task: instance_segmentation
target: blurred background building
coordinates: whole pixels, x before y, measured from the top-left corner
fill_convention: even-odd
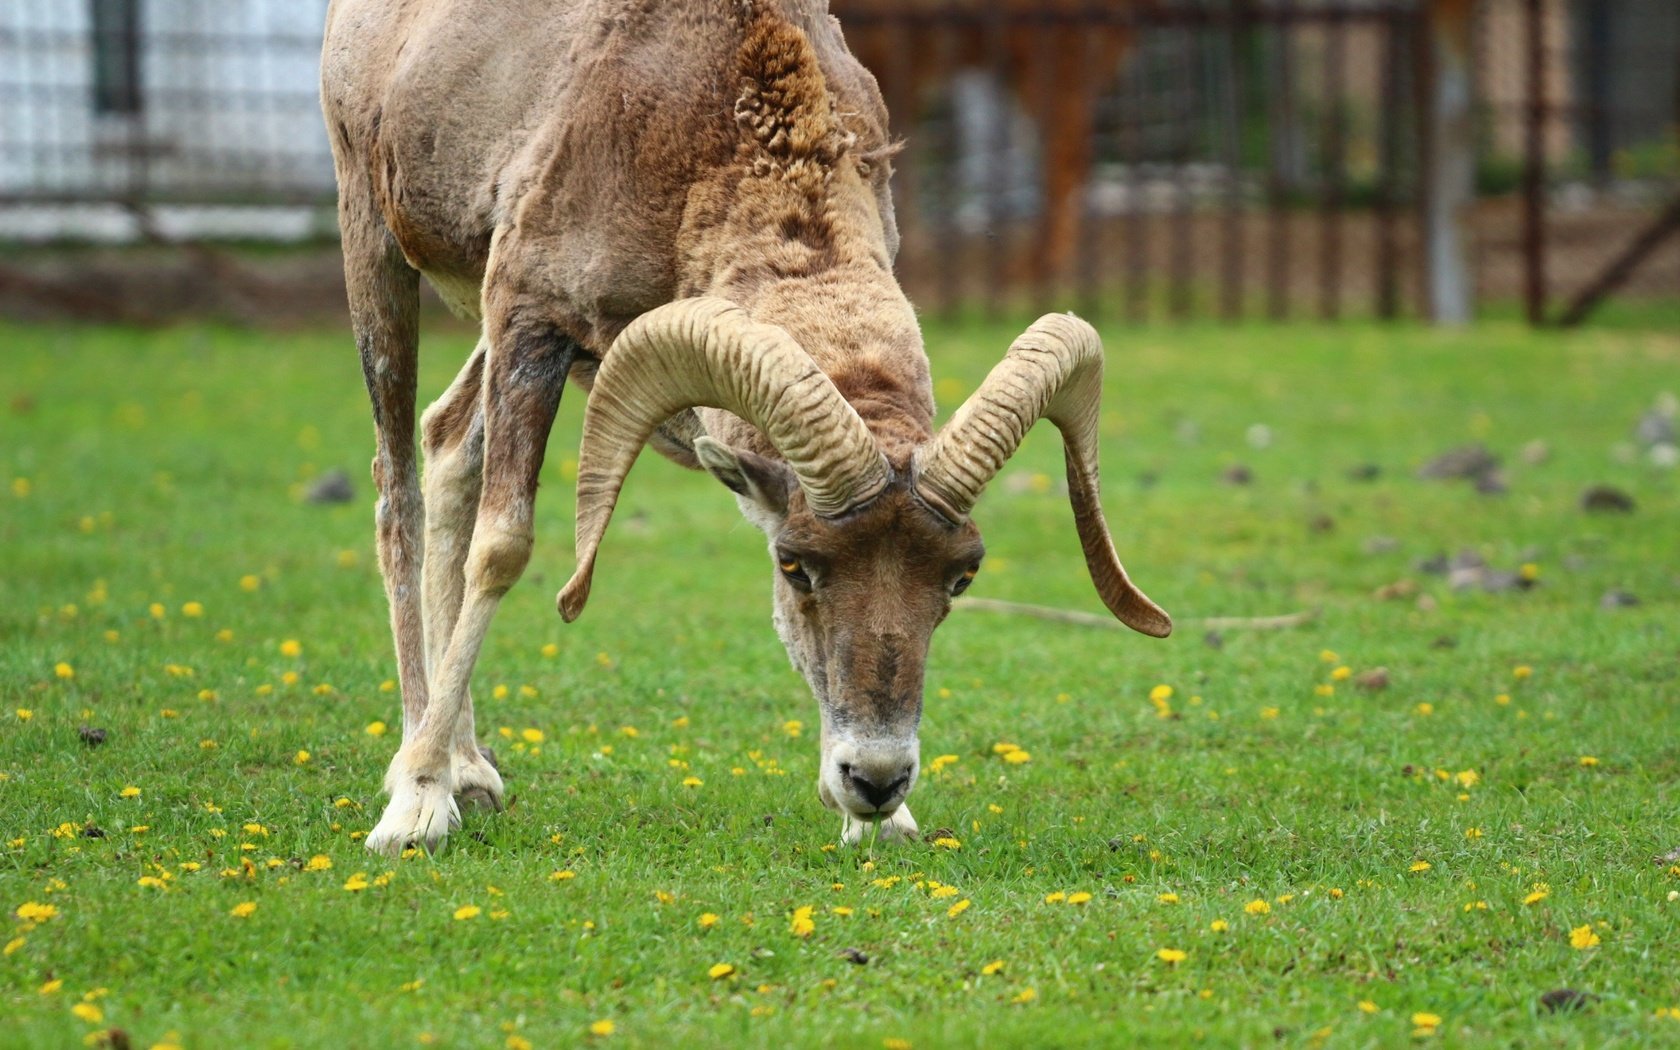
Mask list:
[[[903,281],[928,310],[1060,305],[1135,320],[1165,317],[1423,316],[1462,321],[1477,304],[1522,304],[1534,321],[1579,320],[1604,295],[1680,298],[1680,2],[1657,0],[830,0],[856,53],[876,74],[905,147],[896,167]],[[332,169],[316,98],[316,64],[326,0],[9,0],[0,11],[0,307],[10,313],[52,308],[99,313],[102,286],[160,304],[145,279],[173,273],[175,293],[221,302],[194,274],[224,285],[253,310],[265,299],[334,302]],[[305,245],[254,264],[229,242]],[[146,262],[133,274],[120,250],[86,245],[138,245]]]

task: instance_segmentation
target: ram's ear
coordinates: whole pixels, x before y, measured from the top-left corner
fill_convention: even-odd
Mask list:
[[[695,439],[693,450],[700,465],[736,494],[748,498],[778,516],[786,515],[790,493],[798,479],[785,463],[744,450],[734,449],[707,436]]]

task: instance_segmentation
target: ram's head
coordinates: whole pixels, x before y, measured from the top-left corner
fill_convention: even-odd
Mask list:
[[[1106,606],[1127,626],[1156,637],[1170,633],[1171,620],[1129,580],[1115,552],[1099,501],[1097,443],[1103,350],[1094,329],[1071,315],[1046,315],[1019,337],[987,379],[937,434],[894,463],[865,423],[805,350],[780,328],[754,322],[738,307],[719,299],[690,299],[652,311],[629,326],[605,356],[588,404],[579,462],[576,572],[557,598],[562,616],[574,620],[587,600],[596,555],[626,473],[657,426],[678,413],[701,406],[727,410],[756,426],[780,459],[698,437],[694,458],[736,493],[744,512],[767,536],[776,579],[774,621],[789,654],[818,699],[823,720],[819,796],[845,816],[844,837],[855,842],[866,822],[884,821],[890,835],[916,831],[904,802],[919,773],[918,736],[925,665],[931,634],[981,567],[984,547],[969,514],[978,497],[1038,419],[1049,418],[1064,436],[1069,494],[1089,571]]]

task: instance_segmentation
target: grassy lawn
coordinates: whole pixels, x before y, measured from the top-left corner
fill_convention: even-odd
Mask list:
[[[630,479],[583,619],[563,626],[552,598],[572,567],[569,483],[582,400],[568,395],[546,467],[536,557],[491,631],[475,687],[481,726],[498,750],[513,803],[503,816],[470,818],[442,855],[387,863],[362,850],[401,720],[384,604],[372,551],[371,427],[349,334],[5,328],[0,461],[0,1045],[67,1048],[115,1026],[137,1046],[986,1045],[1625,1045],[1680,1041],[1680,865],[1654,860],[1680,844],[1680,477],[1621,447],[1660,391],[1680,391],[1680,333],[1631,325],[1558,336],[1498,323],[1455,334],[1403,327],[1110,329],[1105,498],[1128,570],[1180,623],[1170,641],[979,611],[957,611],[935,637],[922,735],[925,773],[912,806],[922,827],[961,844],[835,849],[840,823],[816,801],[816,707],[773,637],[765,547],[718,484],[646,455]],[[990,554],[974,595],[1097,612],[1059,482],[1060,442],[1042,426],[978,507]],[[1019,325],[930,329],[938,393],[947,412],[986,373]],[[1505,459],[1505,495],[1414,476],[1440,450],[1479,439]],[[1468,548],[1496,569],[1539,574],[1531,589],[1457,590],[1416,563]],[[438,393],[471,345],[468,334],[429,337],[424,391]],[[337,466],[355,481],[350,505],[307,505],[304,482]],[[1208,629],[1198,618],[1317,612],[1294,630]],[[1633,514],[1585,514],[1577,499],[1596,482],[1631,494]],[[1541,996],[1566,987],[1596,996],[1584,1011],[1548,1012]],[[1360,689],[1356,677],[1381,667],[1388,688]],[[1641,603],[1601,609],[1612,587]]]

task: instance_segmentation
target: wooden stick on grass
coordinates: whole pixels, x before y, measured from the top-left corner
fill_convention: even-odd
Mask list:
[[[1054,622],[1109,629],[1124,629],[1125,625],[1108,616],[1023,603],[975,597],[965,597],[956,601],[956,607],[980,611],[1025,616]],[[1305,610],[1282,615],[1255,617],[1196,617],[1179,620],[1180,624],[1214,630],[1235,629],[1272,630],[1290,629],[1306,624],[1317,616],[1316,610]]]

